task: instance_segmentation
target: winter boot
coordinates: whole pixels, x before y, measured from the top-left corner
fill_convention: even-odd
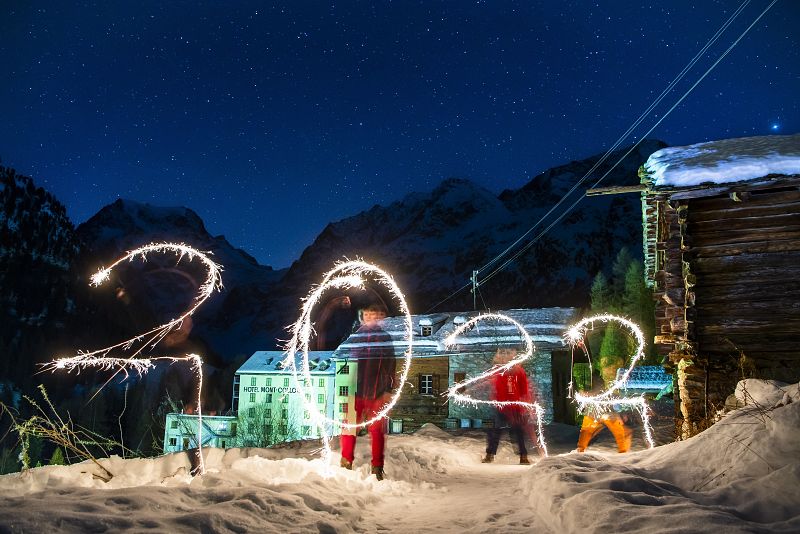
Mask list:
[[[340,464],[341,467],[350,470],[354,469],[353,468],[353,466],[352,462],[347,459],[343,457],[341,457]]]
[[[522,465],[530,465],[531,463],[529,460],[527,455],[525,454],[521,454],[520,457],[520,462],[518,462]]]
[[[482,458],[481,463],[492,463],[494,459],[495,455],[487,452],[484,458]]]
[[[371,474],[375,475],[378,481],[380,481],[384,480],[384,471],[383,466],[372,466],[371,470]]]

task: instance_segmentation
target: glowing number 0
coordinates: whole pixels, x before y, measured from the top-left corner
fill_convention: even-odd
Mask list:
[[[601,314],[585,318],[567,330],[565,338],[572,347],[580,346],[588,357],[588,353],[584,341],[587,332],[598,321],[606,323],[610,321],[620,323],[636,339],[637,345],[635,353],[632,357],[629,366],[622,375],[612,383],[608,389],[595,396],[585,395],[579,392],[574,392],[574,399],[581,411],[585,410],[589,405],[601,410],[607,410],[614,405],[628,405],[636,408],[642,418],[645,437],[650,448],[654,448],[654,443],[649,422],[648,408],[644,396],[628,397],[614,396],[617,392],[625,386],[636,363],[644,357],[645,340],[641,329],[633,322],[625,318],[609,314]],[[572,381],[570,381],[570,391],[572,392]]]
[[[325,275],[320,285],[313,289],[304,302],[299,320],[291,327],[292,337],[286,348],[287,355],[283,367],[291,369],[304,403],[321,435],[323,444],[322,451],[323,459],[327,462],[331,456],[330,439],[327,428],[332,425],[350,429],[363,428],[386,416],[399,398],[408,375],[412,354],[412,320],[405,298],[391,276],[376,266],[358,260],[339,263]],[[370,420],[354,424],[344,423],[338,420],[329,418],[319,413],[318,408],[309,401],[310,395],[306,395],[304,383],[311,384],[310,366],[308,359],[309,345],[313,330],[311,319],[311,311],[326,290],[334,288],[363,288],[365,283],[364,276],[370,274],[390,291],[399,304],[400,311],[405,317],[405,341],[407,345],[400,381],[390,401]],[[302,352],[301,371],[304,381],[298,377],[296,357],[297,352]]]
[[[212,261],[204,254],[184,244],[160,243],[152,243],[129,252],[109,267],[101,269],[91,277],[91,285],[98,286],[108,280],[113,269],[121,263],[140,257],[143,261],[147,261],[147,254],[154,252],[160,253],[173,252],[178,256],[178,262],[186,256],[190,261],[197,256],[207,268],[207,275],[192,306],[177,318],[128,340],[114,345],[90,352],[79,351],[76,356],[57,359],[44,365],[44,370],[66,369],[68,371],[94,367],[104,370],[116,369],[125,374],[125,378],[129,377],[128,369],[133,369],[141,376],[154,367],[156,361],[187,361],[198,376],[197,399],[198,425],[197,440],[198,472],[202,474],[205,470],[202,452],[202,421],[201,398],[203,377],[202,372],[202,361],[199,355],[191,354],[184,357],[169,357],[137,358],[147,346],[154,347],[172,330],[179,327],[184,320],[198,309],[200,305],[210,297],[214,290],[219,290],[222,286],[220,273],[223,268]],[[108,356],[118,350],[127,351],[138,344],[139,346],[128,358]]]
[[[476,405],[481,404],[486,404],[498,407],[511,406],[518,406],[527,410],[536,417],[537,427],[537,438],[542,451],[547,457],[547,450],[543,432],[543,408],[536,402],[482,400],[461,394],[459,390],[468,385],[485,379],[496,374],[504,372],[532,357],[535,350],[532,340],[522,325],[506,315],[489,313],[476,316],[456,328],[445,340],[445,346],[448,348],[456,344],[458,336],[469,329],[479,321],[486,320],[506,321],[517,327],[525,345],[525,351],[504,365],[496,366],[484,373],[455,384],[448,389],[447,396],[457,402]]]

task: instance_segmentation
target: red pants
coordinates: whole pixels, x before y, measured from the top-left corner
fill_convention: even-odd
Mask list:
[[[385,433],[386,431],[386,417],[373,422],[367,426],[371,441],[372,465],[378,467],[384,466]],[[385,404],[384,399],[380,398],[376,399],[364,399],[356,398],[355,406],[356,408],[356,418],[358,422],[373,418],[381,409]],[[341,449],[341,456],[351,462],[354,460],[354,453],[356,441],[356,434],[342,434],[340,437]]]

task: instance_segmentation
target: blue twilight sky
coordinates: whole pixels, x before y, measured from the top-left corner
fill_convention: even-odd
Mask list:
[[[103,2],[7,0],[0,4],[0,120],[0,159],[58,196],[77,225],[119,197],[162,205],[184,205],[197,211],[213,234],[222,234],[265,264],[287,267],[328,223],[415,191],[429,191],[447,176],[467,177],[495,192],[518,187],[546,168],[601,152],[610,147],[742,2],[736,1],[661,0],[656,2],[522,1],[384,1],[362,2],[146,0]],[[800,131],[797,96],[800,92],[800,1],[779,0],[731,53],[651,135],[677,145],[713,139]],[[673,103],[770,2],[754,0],[667,101]]]

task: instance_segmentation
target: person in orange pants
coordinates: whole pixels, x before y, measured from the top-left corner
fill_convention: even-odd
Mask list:
[[[603,426],[607,427],[611,431],[615,438],[619,452],[624,453],[629,451],[632,439],[632,432],[625,424],[619,413],[613,412],[608,412],[595,416],[588,414],[584,415],[579,437],[577,448],[578,452],[584,452],[593,438],[602,430]]]

